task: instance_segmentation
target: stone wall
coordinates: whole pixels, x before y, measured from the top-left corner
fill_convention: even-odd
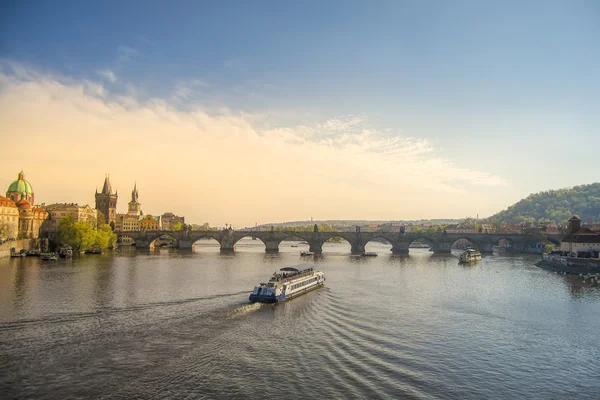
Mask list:
[[[22,249],[29,250],[34,244],[35,240],[27,239],[19,240],[6,242],[0,245],[0,258],[6,257],[10,257],[10,249],[14,247],[18,253]]]

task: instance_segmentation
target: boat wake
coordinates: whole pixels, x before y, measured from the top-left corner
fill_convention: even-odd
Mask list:
[[[239,292],[213,295],[166,301],[145,303],[124,307],[97,307],[89,311],[73,312],[55,313],[37,318],[15,320],[0,323],[0,331],[6,331],[19,329],[34,325],[63,323],[84,320],[90,318],[107,317],[124,313],[144,311],[167,307],[182,305],[205,301],[215,300],[221,298],[239,296],[243,294],[246,295],[249,291],[241,291]]]

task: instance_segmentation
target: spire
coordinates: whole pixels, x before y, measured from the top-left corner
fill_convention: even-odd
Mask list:
[[[18,179],[20,180],[24,180],[24,173],[22,169],[21,169],[20,173],[18,175]]]
[[[110,183],[109,176],[110,175],[106,175],[102,191],[102,194],[111,194],[112,190]]]
[[[132,194],[131,199],[132,197],[132,202],[136,202],[137,204],[138,199],[137,182],[136,184],[135,182],[134,187],[132,191]]]

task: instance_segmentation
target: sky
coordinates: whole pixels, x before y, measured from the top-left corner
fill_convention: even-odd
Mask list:
[[[263,223],[313,219],[361,219],[394,220],[488,216],[535,192],[597,182],[600,144],[600,3],[596,1],[530,1],[526,2],[432,1],[258,1],[254,2],[146,1],[6,1],[0,2],[0,185],[8,186],[22,169],[34,188],[37,203],[73,202],[93,205],[95,188],[101,189],[106,173],[119,195],[118,212],[125,212],[135,182],[144,213],[157,215],[169,211],[186,217],[186,222],[243,227]]]

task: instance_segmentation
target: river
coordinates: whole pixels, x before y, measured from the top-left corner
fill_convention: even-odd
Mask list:
[[[387,253],[388,246],[372,242],[366,250],[379,252],[378,258],[351,257],[347,243],[325,244],[323,257],[301,261],[299,253],[306,245],[284,242],[278,255],[264,254],[261,242],[243,239],[234,255],[221,255],[216,247],[200,241],[194,253],[164,249],[148,252],[128,248],[104,255],[86,255],[48,263],[36,258],[0,259],[0,391],[4,399],[116,398],[297,399],[323,398],[416,399],[528,399],[597,398],[600,391],[600,287],[575,277],[557,275],[533,266],[537,256],[485,256],[481,262],[468,266],[458,264],[456,254],[437,256],[424,249],[411,249],[409,256],[397,257]],[[266,280],[276,269],[309,261],[326,273],[326,286],[280,305],[248,305],[248,295],[254,285]]]

